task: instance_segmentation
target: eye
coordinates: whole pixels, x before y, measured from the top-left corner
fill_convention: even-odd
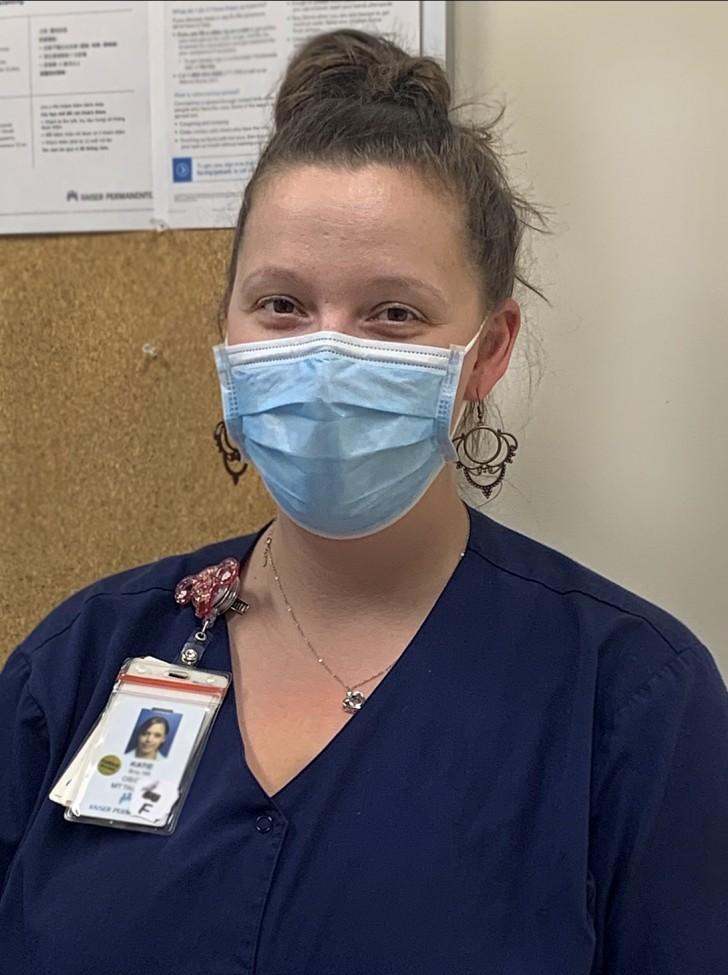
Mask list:
[[[295,313],[296,309],[294,302],[287,298],[283,297],[274,296],[265,299],[258,303],[257,307],[262,310],[269,311],[276,315],[290,315]]]
[[[386,306],[378,311],[375,316],[378,319],[387,323],[398,324],[408,324],[421,321],[421,316],[416,312],[405,306],[395,304]]]

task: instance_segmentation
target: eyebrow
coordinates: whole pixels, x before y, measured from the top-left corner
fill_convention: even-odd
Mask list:
[[[445,296],[439,289],[417,277],[405,275],[395,274],[391,275],[379,275],[365,280],[365,287],[410,289],[424,293],[436,301],[447,304],[447,300]],[[242,280],[240,287],[244,290],[251,287],[265,285],[270,279],[286,280],[298,287],[307,287],[308,283],[305,278],[292,269],[280,266],[267,266],[251,273]]]
[[[424,292],[434,299],[443,303],[447,302],[445,295],[438,289],[432,285],[414,276],[400,275],[387,275],[375,277],[369,280],[369,284],[376,287],[380,287],[411,288],[418,291]]]
[[[300,286],[306,286],[304,278],[292,270],[287,268],[275,266],[267,266],[251,273],[242,279],[240,286],[243,290],[253,286],[263,286],[271,279],[284,279],[290,281],[295,285]]]

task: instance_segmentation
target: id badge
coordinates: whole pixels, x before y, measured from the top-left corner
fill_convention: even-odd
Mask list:
[[[148,657],[127,659],[122,666],[106,707],[86,740],[51,792],[50,798],[66,807],[65,818],[70,821],[169,835],[175,827],[213,723],[230,683],[230,674],[194,669]]]

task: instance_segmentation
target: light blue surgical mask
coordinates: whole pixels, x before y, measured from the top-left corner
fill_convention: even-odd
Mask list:
[[[255,465],[275,502],[295,523],[320,536],[341,539],[370,535],[401,519],[422,497],[446,463],[458,459],[451,440],[454,404],[464,358],[480,336],[482,325],[468,346],[444,348],[357,338],[335,332],[320,332],[281,339],[234,345],[220,344],[213,349],[221,387],[225,423],[230,437],[246,460]]]

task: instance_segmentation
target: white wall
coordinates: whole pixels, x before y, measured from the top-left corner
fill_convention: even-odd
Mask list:
[[[522,441],[507,487],[490,509],[495,517],[554,546],[668,609],[688,624],[709,646],[728,676],[728,191],[728,2],[684,2],[455,2],[455,79],[459,96],[492,94],[508,102],[508,143],[526,155],[511,157],[513,173],[531,183],[536,199],[554,208],[556,237],[535,244],[537,282],[547,290],[553,308],[529,303],[530,328],[544,339],[545,375],[525,406],[523,375],[513,377],[504,402],[504,419]]]

